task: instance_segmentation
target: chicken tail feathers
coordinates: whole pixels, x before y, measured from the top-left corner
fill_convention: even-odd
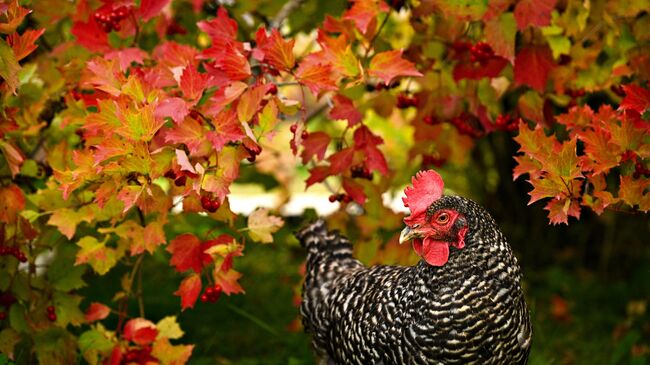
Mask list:
[[[328,231],[326,223],[321,218],[315,222],[298,231],[295,235],[300,241],[302,246],[306,248],[310,252],[314,253],[317,252],[321,253],[328,252],[339,258],[346,257],[351,257],[352,253],[352,247],[349,241],[346,237],[342,236],[336,231]]]

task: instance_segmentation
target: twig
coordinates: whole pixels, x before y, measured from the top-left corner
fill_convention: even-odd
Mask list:
[[[273,19],[271,20],[270,24],[272,28],[279,28],[283,22],[290,14],[301,6],[304,0],[290,0],[283,5],[283,6]]]
[[[379,27],[369,42],[364,55],[364,58],[367,58],[371,49],[372,49],[374,42],[381,32],[386,24],[388,20],[391,15],[391,12],[388,12]]]

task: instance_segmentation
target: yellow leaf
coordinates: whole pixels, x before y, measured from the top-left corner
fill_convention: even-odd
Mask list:
[[[158,334],[157,338],[165,337],[169,339],[178,339],[182,337],[184,333],[177,322],[177,318],[174,316],[167,316],[162,319],[155,325],[158,330]]]
[[[273,242],[272,234],[278,230],[283,226],[284,222],[280,217],[272,216],[269,215],[268,209],[264,208],[260,208],[255,211],[249,216],[248,221],[249,236],[255,241],[265,243],[269,243]]]

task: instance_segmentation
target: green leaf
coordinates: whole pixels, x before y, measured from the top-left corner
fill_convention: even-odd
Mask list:
[[[84,287],[86,284],[82,278],[83,274],[86,272],[87,266],[85,265],[74,266],[77,249],[72,244],[62,244],[58,246],[57,255],[50,265],[47,272],[47,277],[53,288],[60,291],[66,292]]]
[[[12,49],[8,46],[4,39],[0,39],[0,77],[5,80],[11,93],[15,93],[15,89],[18,87],[19,83],[18,74],[21,68],[19,64],[16,59]]]
[[[17,343],[20,342],[21,338],[20,334],[12,328],[4,328],[0,333],[0,354],[8,354],[13,353],[14,348]]]
[[[85,236],[76,243],[81,248],[77,254],[75,264],[88,263],[98,274],[103,275],[107,273],[110,269],[116,265],[117,261],[123,254],[123,252],[119,252],[115,249],[106,247],[104,242],[100,242],[95,238],[91,236]]]
[[[26,315],[24,307],[18,303],[14,303],[11,307],[9,311],[9,323],[13,329],[20,333],[30,333],[31,329],[26,320]]]
[[[175,316],[167,316],[161,320],[155,325],[158,330],[158,337],[165,337],[169,339],[178,339],[182,337],[184,333],[180,327]]]
[[[103,333],[96,329],[92,329],[85,332],[80,335],[78,341],[78,345],[84,359],[91,365],[96,365],[99,361],[98,356],[101,355],[107,356],[111,351],[114,345],[112,341]]]
[[[37,333],[34,337],[34,349],[40,364],[63,365],[67,365],[77,363],[76,338],[70,333],[64,329],[59,327],[53,327]]]

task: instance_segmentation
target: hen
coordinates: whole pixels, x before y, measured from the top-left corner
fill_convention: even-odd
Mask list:
[[[412,213],[404,219],[406,226],[400,237],[400,243],[412,239],[414,251],[423,259],[413,267],[379,265],[367,268],[352,256],[352,248],[348,239],[337,232],[328,231],[323,221],[318,221],[298,232],[297,237],[308,250],[306,272],[301,308],[305,330],[313,335],[313,345],[317,354],[329,364],[526,364],[529,352],[532,334],[528,311],[520,285],[520,269],[508,243],[490,215],[474,201],[456,196],[442,196],[443,184],[440,175],[433,170],[418,173],[405,192],[404,203]]]

